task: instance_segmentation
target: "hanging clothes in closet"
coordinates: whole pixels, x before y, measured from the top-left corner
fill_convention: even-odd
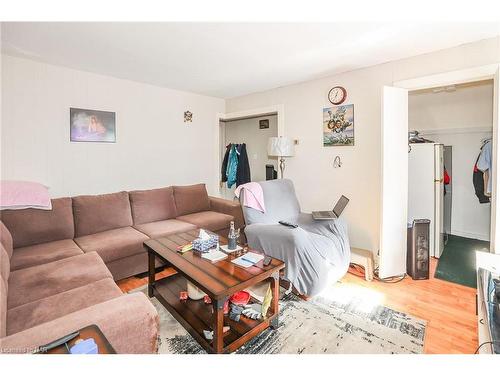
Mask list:
[[[476,196],[478,197],[480,203],[489,203],[491,194],[491,181],[492,147],[491,140],[489,139],[484,141],[481,147],[481,150],[479,155],[474,166],[473,178],[473,182]]]
[[[237,149],[236,145],[232,144],[230,148],[228,162],[226,171],[227,183],[227,187],[230,188],[236,183],[237,176],[238,160]]]
[[[239,157],[238,164],[236,180],[236,186],[242,185],[251,181],[250,169],[248,157],[246,149],[246,144],[244,143],[237,147],[239,151],[238,153]]]
[[[223,160],[221,170],[221,182],[226,182],[227,180],[227,174],[226,174],[229,157],[230,150],[232,145],[230,144],[229,143],[226,147],[226,149]]]
[[[221,168],[221,182],[227,182],[227,187],[230,188],[235,184],[237,186],[251,181],[250,169],[248,157],[245,143],[241,144],[229,144],[227,145]]]

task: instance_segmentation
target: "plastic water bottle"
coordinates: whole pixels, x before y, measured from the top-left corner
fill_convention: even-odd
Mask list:
[[[231,221],[230,224],[230,228],[228,236],[228,250],[235,250],[237,246],[237,234],[235,230],[234,223],[234,221]]]

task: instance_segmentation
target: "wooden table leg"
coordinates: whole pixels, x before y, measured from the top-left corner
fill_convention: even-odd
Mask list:
[[[270,321],[270,325],[273,329],[277,329],[279,325],[279,321],[278,317],[279,313],[279,292],[280,288],[279,273],[277,273],[272,275],[271,281],[272,297],[272,310],[274,315],[275,313],[275,317]]]
[[[215,300],[213,303],[214,312],[213,315],[214,320],[213,327],[213,344],[214,352],[218,354],[224,353],[223,352],[224,345],[223,340],[224,312],[224,306],[226,298]]]
[[[156,268],[155,267],[155,255],[152,251],[148,251],[148,295],[150,298],[154,296],[153,288],[155,281]]]

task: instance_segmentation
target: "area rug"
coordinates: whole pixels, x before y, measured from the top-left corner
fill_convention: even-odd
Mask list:
[[[391,309],[378,304],[369,288],[346,286],[338,284],[325,297],[321,296],[307,302],[291,294],[282,296],[280,300],[280,310],[279,327],[273,330],[269,328],[240,348],[236,353],[243,354],[360,354],[415,354],[423,352],[426,325],[425,321]],[[169,313],[155,297],[151,301],[159,313],[160,321],[159,353],[168,354],[200,354],[206,352]],[[131,292],[146,292],[144,286]]]
[[[475,251],[482,251],[489,252],[490,242],[457,236],[449,235],[447,244],[446,244],[439,260],[435,273],[435,277],[442,280],[448,281],[470,287],[475,288],[477,283],[475,256]]]

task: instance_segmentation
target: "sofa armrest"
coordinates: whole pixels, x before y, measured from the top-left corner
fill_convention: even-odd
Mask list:
[[[233,216],[235,224],[235,228],[244,228],[245,224],[242,209],[240,203],[237,201],[232,201],[216,197],[209,197],[210,205],[211,210],[217,212],[222,213]]]
[[[0,353],[24,353],[29,352],[42,345],[46,344],[77,330],[95,323],[101,330],[111,344],[118,353],[154,353],[157,349],[157,340],[159,328],[159,318],[157,312],[144,293],[137,293],[127,294],[81,310],[0,339]]]

